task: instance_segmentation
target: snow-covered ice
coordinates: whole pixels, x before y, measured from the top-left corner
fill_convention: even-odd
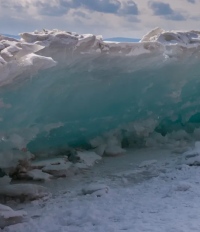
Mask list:
[[[69,162],[65,164],[55,165],[50,165],[46,166],[41,170],[44,172],[56,177],[66,177],[66,176],[71,174],[70,168],[72,167],[72,163]]]
[[[2,232],[38,232],[43,231],[47,232],[60,231],[78,232],[87,231],[111,232],[116,231],[133,231],[137,232],[150,231],[158,232],[177,231],[185,232],[192,231],[199,232],[200,194],[200,184],[199,180],[200,168],[198,167],[182,164],[182,155],[174,154],[168,150],[152,149],[143,149],[139,150],[128,150],[126,160],[125,156],[113,157],[105,157],[104,162],[99,164],[88,172],[82,175],[76,176],[66,181],[65,179],[55,180],[43,184],[52,191],[52,198],[45,202],[39,201],[27,204],[22,203],[14,207],[15,210],[22,209],[28,212],[28,219],[24,223],[8,226]],[[140,163],[145,162],[147,157],[151,160],[157,160],[152,169],[143,167],[144,172],[142,177],[138,167]],[[153,170],[157,169],[157,175],[150,175]]]
[[[33,180],[40,181],[46,181],[50,180],[53,176],[38,169],[34,169],[30,171],[29,171],[26,173],[27,177]]]
[[[198,137],[198,131],[195,124],[198,116],[199,93],[198,89],[200,37],[198,31],[167,31],[157,28],[146,34],[138,43],[126,43],[104,42],[101,36],[89,34],[82,35],[72,32],[57,30],[49,30],[21,33],[21,40],[0,36],[0,110],[0,157],[3,168],[9,167],[23,157],[27,157],[31,154],[27,150],[37,156],[55,155],[74,147],[83,147],[87,150],[90,144],[98,155],[120,155],[125,153],[124,147],[120,146],[122,142],[127,145],[141,147],[145,146],[150,147],[167,140],[165,134],[171,134],[172,139],[174,130],[177,138],[177,131],[182,131],[179,136],[186,136],[189,141],[193,137]],[[114,136],[120,144],[110,142],[112,137],[110,132],[114,132]],[[98,146],[92,146],[102,141]],[[176,152],[181,152],[182,146]],[[99,141],[93,141],[100,137]]]
[[[0,191],[0,198],[4,200],[4,199],[6,200],[8,198],[21,200],[21,201],[38,199],[41,198],[49,196],[50,194],[47,188],[44,187],[40,185],[32,184],[10,184],[1,186]]]
[[[0,205],[0,226],[4,232],[87,232],[93,231],[106,232],[124,231],[137,232],[186,232],[199,231],[200,197],[200,142],[199,82],[200,40],[200,31],[167,31],[157,28],[147,34],[137,43],[104,42],[101,36],[56,30],[47,30],[22,33],[20,41],[0,35],[0,199],[4,205]]]
[[[25,216],[28,214],[24,211],[15,211],[10,208],[10,207],[0,204],[0,229],[10,225],[20,223],[24,221],[25,221]]]
[[[92,166],[96,163],[100,161],[102,159],[101,156],[98,155],[94,152],[88,151],[90,152],[85,151],[81,152],[83,151],[78,151],[77,156],[79,157],[80,161],[81,162],[85,164],[87,166]]]

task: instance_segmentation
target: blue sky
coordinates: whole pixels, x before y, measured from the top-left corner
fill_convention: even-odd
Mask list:
[[[17,34],[26,31],[40,30],[44,28],[49,29],[57,28],[69,31],[75,31],[79,33],[89,33],[100,34],[106,37],[124,36],[125,37],[140,37],[155,27],[161,27],[167,30],[178,29],[182,30],[199,29],[200,15],[200,0],[155,0],[101,0],[0,0],[0,32],[3,33]]]

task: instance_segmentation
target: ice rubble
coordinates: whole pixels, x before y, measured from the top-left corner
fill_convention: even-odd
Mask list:
[[[4,205],[0,204],[0,228],[3,228],[9,225],[10,225],[23,222],[24,220],[25,222],[25,218],[27,214],[25,211],[15,211],[9,207]]]
[[[21,33],[21,41],[0,35],[0,168],[14,179],[41,181],[47,181],[53,178],[67,177],[87,169],[101,160],[103,155],[108,156],[118,156],[126,153],[126,147],[164,147],[169,148],[178,153],[184,153],[182,163],[191,166],[200,165],[200,150],[198,142],[194,144],[194,149],[188,151],[188,144],[200,138],[199,90],[199,71],[200,32],[196,31],[185,32],[177,31],[167,31],[157,28],[142,38],[139,43],[108,43],[103,41],[101,36],[79,34],[57,30],[28,33]],[[50,196],[49,190],[37,184],[10,184],[10,180],[7,176],[0,179],[0,198],[7,199],[32,200]],[[0,228],[23,221],[26,215],[25,211],[14,211],[5,205],[0,205]],[[82,189],[82,195],[102,196],[110,191],[107,185],[92,184]],[[133,176],[137,172],[142,173],[155,167],[157,160],[148,160],[139,164],[139,169],[128,174]],[[185,182],[180,182],[175,185],[172,191],[187,191],[193,186]],[[124,178],[123,182],[127,184],[128,179]],[[49,155],[53,157],[46,160]],[[165,179],[168,174],[163,174]]]
[[[97,196],[102,196],[104,194],[109,192],[109,187],[105,185],[101,184],[89,184],[91,185],[87,185],[84,189],[83,187],[82,192],[84,195],[91,194]]]
[[[21,202],[29,200],[33,200],[42,198],[47,197],[47,199],[50,195],[48,189],[42,186],[34,184],[8,184],[6,185],[1,185],[0,192],[0,197],[1,201],[5,201],[8,199],[16,200],[20,200]]]
[[[22,33],[20,41],[0,35],[0,152],[1,168],[9,167],[17,164],[18,160],[30,156],[30,152],[34,153],[36,157],[48,155],[54,156],[67,151],[72,147],[81,147],[85,149],[93,149],[100,156],[105,154],[113,156],[123,154],[125,146],[152,146],[176,140],[176,145],[182,149],[183,143],[178,140],[178,136],[189,135],[184,137],[185,141],[191,140],[191,134],[198,137],[195,133],[199,125],[199,111],[198,106],[200,98],[198,91],[199,82],[198,81],[199,71],[200,32],[196,31],[183,32],[179,31],[166,31],[156,28],[143,37],[139,43],[108,43],[103,41],[101,36],[86,34],[80,35],[76,33],[57,30],[46,30],[29,33]],[[97,136],[101,136],[102,141],[95,145],[89,142]],[[172,138],[175,132],[175,139]],[[178,131],[183,131],[178,135]]]
[[[0,79],[0,86],[2,86],[9,83],[12,83],[13,79],[17,78],[20,74],[21,75],[25,74],[25,77],[34,74],[39,70],[49,68],[55,65],[57,63],[51,58],[37,55],[34,53],[40,50],[45,47],[36,44],[32,44],[16,40],[17,39],[10,38],[3,36],[0,35],[0,70],[1,74]]]

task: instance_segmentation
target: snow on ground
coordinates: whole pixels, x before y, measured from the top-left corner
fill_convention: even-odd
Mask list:
[[[44,183],[45,187],[49,188],[52,193],[52,198],[46,201],[38,200],[31,203],[16,204],[10,202],[10,206],[15,210],[25,210],[28,214],[28,219],[25,223],[9,226],[2,230],[4,232],[90,232],[116,232],[120,231],[141,232],[182,232],[199,231],[200,225],[199,214],[200,216],[200,167],[196,166],[189,166],[182,163],[182,155],[174,154],[165,150],[145,149],[128,151],[126,155],[117,157],[106,157],[94,167],[84,174],[75,176],[69,179],[59,179]]]

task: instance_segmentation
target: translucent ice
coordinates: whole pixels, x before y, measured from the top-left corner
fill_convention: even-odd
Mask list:
[[[148,137],[157,133],[162,137],[174,131],[182,130],[192,134],[200,126],[199,92],[200,84],[199,80],[200,72],[199,64],[200,58],[200,32],[194,31],[185,32],[167,31],[157,28],[149,33],[138,43],[107,43],[103,41],[101,36],[90,35],[82,35],[58,30],[29,33],[22,33],[20,41],[0,35],[0,159],[4,164],[9,166],[18,156],[26,155],[28,150],[36,155],[42,155],[46,153],[55,154],[72,147],[91,148],[91,140],[98,136],[106,138],[105,134],[109,132],[115,136],[123,146],[130,145],[145,145],[144,138]],[[108,141],[104,140],[104,148]]]

